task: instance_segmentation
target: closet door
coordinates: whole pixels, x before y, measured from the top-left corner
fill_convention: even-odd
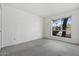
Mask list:
[[[0,9],[0,51],[1,49],[1,42],[2,44],[1,40],[2,42],[1,37],[1,6]]]

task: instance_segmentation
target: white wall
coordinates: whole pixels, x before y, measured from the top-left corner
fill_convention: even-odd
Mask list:
[[[44,38],[48,38],[52,39],[61,40],[65,41],[79,44],[79,9],[75,9],[75,10],[70,11],[59,14],[55,16],[46,17],[44,20],[44,28],[45,26],[44,31]],[[60,18],[69,17],[67,16],[72,16],[72,29],[71,27],[72,31],[72,38],[71,39],[67,38],[60,37],[54,36],[52,36],[52,32],[50,31],[52,31],[51,24],[51,20],[54,20]]]
[[[43,33],[42,30],[42,20],[44,20],[40,17],[30,13],[17,9],[10,6],[4,5],[3,5],[2,9],[3,7],[3,12],[2,19],[3,17],[2,21],[3,19],[2,23],[2,27],[3,33],[2,31],[2,36],[3,44],[2,42],[3,47],[12,45],[25,42],[37,39],[42,38]]]

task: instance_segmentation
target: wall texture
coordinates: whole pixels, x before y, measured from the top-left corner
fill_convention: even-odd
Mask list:
[[[53,39],[60,40],[68,42],[76,43],[79,44],[79,9],[75,9],[75,10],[70,11],[59,14],[54,16],[48,17],[47,16],[44,20],[44,38],[48,38]],[[67,16],[72,16],[72,22],[71,20],[72,24],[72,28],[70,29],[72,29],[71,34],[72,32],[72,38],[71,39],[67,38],[60,37],[54,36],[52,36],[52,31],[51,33],[52,29],[51,24],[51,20],[54,20],[60,18],[69,17]]]
[[[2,21],[2,31],[3,29],[2,34],[2,41],[3,43],[2,42],[3,47],[12,45],[25,42],[37,39],[42,38],[43,33],[42,32],[42,20],[44,20],[40,17],[36,15],[23,11],[9,6],[5,5],[3,5],[2,9],[3,7],[3,11],[1,12],[3,12],[2,17],[3,18]]]

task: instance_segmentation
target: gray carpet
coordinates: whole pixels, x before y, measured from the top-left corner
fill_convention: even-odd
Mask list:
[[[40,40],[35,40],[28,42],[20,44],[13,46],[11,46],[3,48],[2,53],[2,55],[7,56],[79,56],[79,46],[66,43],[58,41],[46,39],[38,39]]]

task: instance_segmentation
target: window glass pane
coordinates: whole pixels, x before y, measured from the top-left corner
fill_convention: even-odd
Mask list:
[[[66,37],[71,38],[71,17],[66,17],[68,18],[64,18],[53,20],[52,29],[52,35],[57,36]]]

